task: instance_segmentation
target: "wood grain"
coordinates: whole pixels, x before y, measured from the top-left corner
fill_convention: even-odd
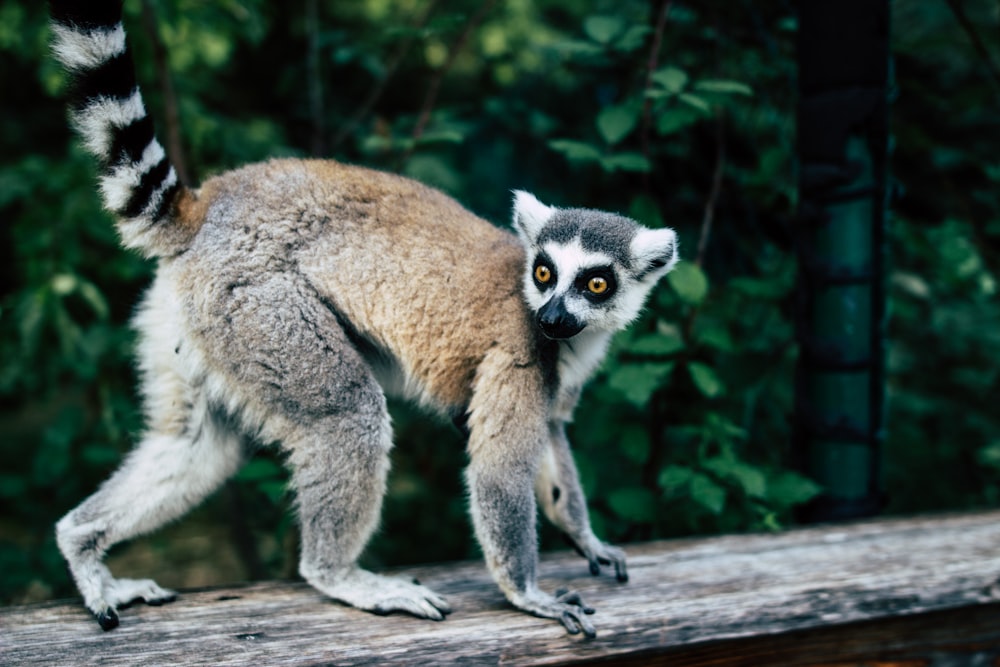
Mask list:
[[[177,601],[164,607],[135,606],[123,612],[121,628],[104,634],[77,600],[0,609],[0,665],[259,665],[466,664],[535,665],[580,663],[701,665],[772,664],[855,664],[879,651],[901,663],[930,664],[911,652],[920,646],[977,656],[975,664],[994,664],[992,649],[1000,645],[1000,570],[1000,511],[969,515],[892,520],[796,530],[783,533],[669,541],[629,546],[631,582],[618,585],[611,576],[589,577],[585,561],[568,552],[542,556],[542,587],[578,589],[596,610],[596,640],[568,636],[557,623],[531,617],[509,608],[480,562],[409,568],[404,571],[447,597],[455,611],[440,624],[404,616],[376,617],[329,601],[302,583],[274,582],[184,593]],[[788,648],[813,646],[815,655]]]

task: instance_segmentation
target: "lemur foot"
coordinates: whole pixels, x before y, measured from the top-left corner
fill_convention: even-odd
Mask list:
[[[628,581],[625,552],[619,548],[602,542],[592,535],[582,538],[578,540],[564,533],[565,540],[582,556],[588,560],[590,572],[593,576],[598,576],[601,571],[601,565],[614,565],[616,580],[623,583]]]
[[[335,580],[325,577],[304,575],[308,582],[318,590],[332,598],[362,610],[381,615],[397,612],[406,612],[417,617],[440,621],[451,612],[451,607],[444,599],[428,588],[417,583],[403,578],[378,575],[355,567],[347,574],[337,576]]]
[[[555,597],[536,590],[532,593],[520,595],[514,603],[518,608],[540,617],[554,619],[560,621],[569,634],[578,634],[582,632],[588,639],[596,638],[596,631],[593,624],[585,617],[592,614],[596,611],[584,603],[581,597],[577,592],[557,591]]]
[[[127,579],[110,579],[105,581],[102,591],[102,599],[88,605],[102,629],[108,631],[118,627],[119,623],[118,609],[125,608],[140,600],[151,606],[159,606],[173,601],[178,597],[176,592],[162,588],[150,579],[139,580]]]

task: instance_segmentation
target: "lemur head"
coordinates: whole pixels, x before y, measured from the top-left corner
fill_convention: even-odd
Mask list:
[[[543,334],[550,339],[569,339],[587,328],[612,332],[623,328],[639,315],[650,288],[678,262],[676,233],[670,229],[648,229],[626,217],[590,209],[562,209],[546,206],[528,192],[514,191],[513,224],[527,251],[527,264],[524,276],[524,296]]]

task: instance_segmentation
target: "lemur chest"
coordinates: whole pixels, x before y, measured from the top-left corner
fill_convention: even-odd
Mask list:
[[[585,330],[570,340],[560,342],[557,364],[557,379],[558,385],[553,403],[553,419],[560,421],[570,421],[577,401],[584,385],[597,369],[605,357],[611,336],[609,332],[595,330],[589,331]]]

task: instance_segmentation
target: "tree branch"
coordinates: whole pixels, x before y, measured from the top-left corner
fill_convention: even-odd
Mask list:
[[[963,30],[966,32],[974,49],[991,76],[995,84],[1000,85],[1000,71],[994,63],[990,52],[981,38],[975,26],[969,18],[960,0],[944,0],[952,11]]]
[[[711,233],[716,208],[721,190],[726,156],[725,135],[723,115],[719,112],[716,119],[716,159],[710,192],[705,205],[695,263],[700,267],[703,263]]]
[[[414,144],[404,153],[399,162],[400,168],[409,158],[415,149],[416,143],[422,136],[428,123],[439,93],[444,78],[469,40],[475,30],[497,3],[497,0],[486,0],[475,15],[469,19],[462,32],[452,45],[446,60],[436,73],[429,86],[411,136]]]
[[[354,132],[384,93],[390,80],[398,69],[416,41],[416,33],[425,26],[437,5],[439,0],[432,0],[425,6],[424,11],[417,19],[412,27],[412,33],[403,40],[389,61],[382,76],[375,85],[362,103],[345,123],[340,128],[332,141],[332,146],[334,150]]]
[[[648,93],[652,89],[653,83],[652,77],[658,66],[659,52],[661,48],[664,31],[672,4],[672,0],[663,0],[657,16],[653,39],[647,63],[647,70],[644,88],[644,93]],[[648,160],[650,156],[650,133],[652,117],[652,99],[644,94],[644,98],[640,131],[641,149],[643,154]]]
[[[167,60],[166,50],[157,28],[157,21],[153,0],[142,0],[142,14],[143,26],[153,50],[153,57],[156,74],[163,98],[167,145],[166,150],[180,182],[188,187],[191,183],[191,176],[187,166],[188,162],[181,137],[178,102]]]
[[[324,133],[322,87],[322,80],[320,74],[319,21],[319,13],[318,0],[306,0],[307,41],[308,45],[307,62],[308,90],[310,113],[311,134],[310,141],[310,153],[314,156],[320,156],[324,154]]]

